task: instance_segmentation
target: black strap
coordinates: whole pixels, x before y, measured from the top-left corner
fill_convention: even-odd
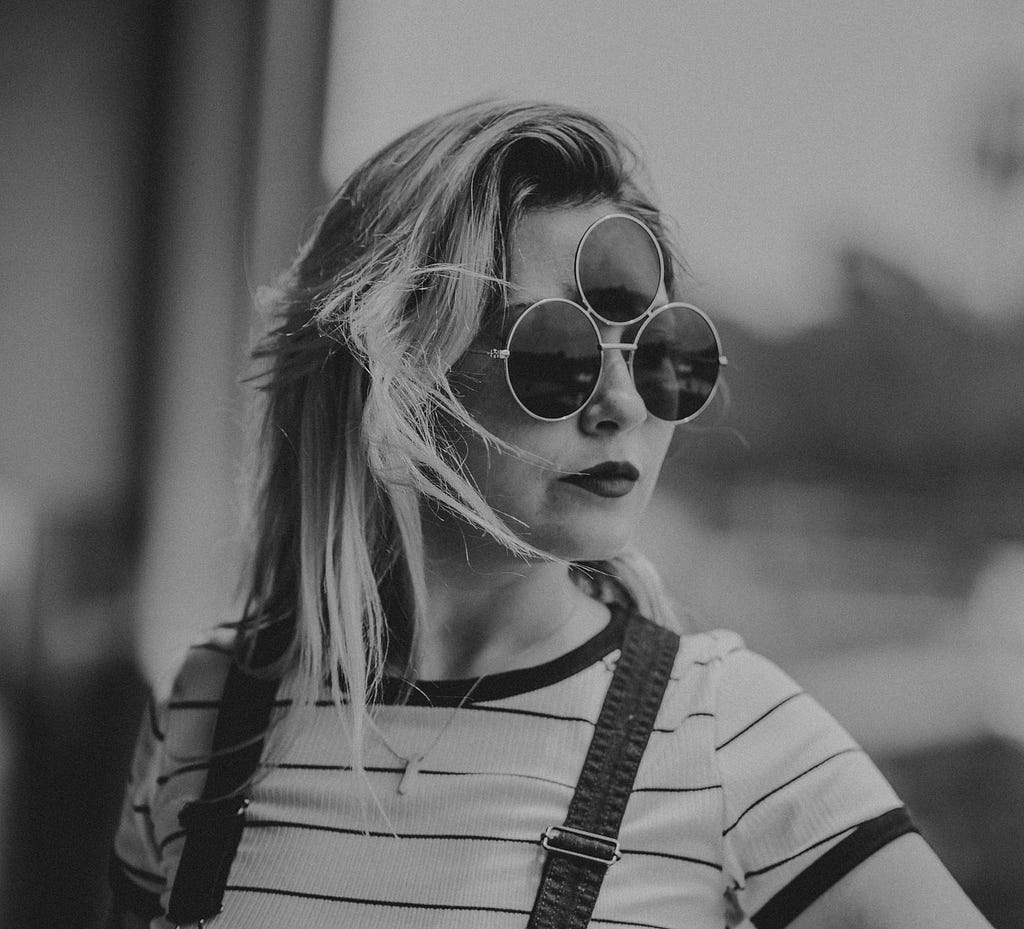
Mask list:
[[[623,645],[564,824],[547,830],[541,840],[548,853],[528,929],[582,929],[588,925],[607,869],[619,858],[618,833],[635,778],[665,692],[678,649],[678,635],[634,614],[627,626]]]
[[[607,867],[619,857],[617,837],[624,811],[673,666],[680,639],[676,634],[634,614],[627,625],[623,644],[564,825],[549,828],[541,839],[548,855],[528,929],[581,929],[588,924]],[[241,792],[258,766],[278,684],[278,680],[252,677],[232,662],[224,688],[214,734],[212,758],[201,798],[186,805],[178,816],[187,835],[172,890],[167,917],[175,926],[200,925],[221,911],[224,891],[244,826],[248,798]]]
[[[172,924],[183,926],[202,923],[221,911],[224,890],[243,830],[245,810],[249,802],[243,791],[259,765],[279,680],[252,676],[233,661],[227,675],[214,732],[210,765],[200,799],[186,804],[179,814],[179,820],[187,835],[172,889],[167,916]],[[261,664],[280,647],[280,640],[288,631],[276,627],[261,634],[253,662]]]

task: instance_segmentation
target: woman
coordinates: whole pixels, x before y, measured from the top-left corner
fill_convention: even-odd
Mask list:
[[[209,768],[226,748],[211,749],[229,666],[250,668],[256,681],[282,677],[265,747],[262,727],[234,742],[263,756],[244,779],[248,807],[228,855],[218,926],[526,926],[556,825],[563,822],[626,635],[647,618],[680,629],[649,564],[631,547],[676,427],[711,402],[723,359],[714,328],[700,311],[681,302],[678,269],[659,214],[642,193],[634,157],[609,128],[587,114],[558,106],[477,104],[419,125],[364,164],[339,191],[271,301],[275,325],[256,351],[262,397],[255,469],[254,546],[243,622],[194,648],[140,738],[114,855],[115,925],[163,925],[185,844],[203,845],[183,807],[202,793]],[[756,926],[986,926],[910,825],[895,794],[845,733],[785,676],[727,632],[683,633],[617,834],[621,858],[606,870],[591,918],[593,926],[718,927],[751,917]]]

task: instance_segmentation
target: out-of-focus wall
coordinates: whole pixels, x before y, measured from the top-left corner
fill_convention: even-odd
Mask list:
[[[98,927],[102,917],[110,834],[123,792],[126,760],[138,723],[146,685],[193,635],[229,615],[239,562],[237,488],[243,415],[239,382],[253,324],[253,290],[292,257],[298,234],[324,193],[318,174],[327,3],[271,0],[265,3],[92,0],[81,3],[15,1],[0,6],[0,102],[5,130],[0,155],[2,337],[0,341],[0,924]]]
[[[42,2],[5,3],[2,15],[3,78],[0,87],[5,126],[0,175],[4,218],[0,228],[0,265],[4,335],[0,342],[0,473],[29,496],[58,505],[64,501],[105,503],[125,491],[129,458],[127,422],[131,327],[125,323],[125,307],[132,298],[140,223],[135,206],[143,196],[147,86],[145,17],[124,16],[119,6]]]
[[[98,915],[104,861],[83,851],[106,839],[143,686],[135,670],[130,592],[133,545],[139,542],[144,401],[136,376],[147,363],[141,333],[148,318],[140,266],[149,252],[145,211],[152,201],[149,191],[156,23],[152,4],[43,2],[5,2],[0,13],[0,104],[5,132],[0,151],[0,319],[0,714],[4,717],[0,732],[0,923],[34,925],[87,924]]]

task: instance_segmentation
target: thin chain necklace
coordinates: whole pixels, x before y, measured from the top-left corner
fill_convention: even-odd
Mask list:
[[[398,794],[405,795],[412,787],[416,777],[420,772],[421,765],[426,757],[442,739],[453,723],[458,713],[466,704],[474,692],[487,675],[477,677],[456,706],[452,710],[441,729],[426,747],[409,755],[401,753],[392,745],[379,726],[371,719],[370,724],[383,744],[403,765],[402,775],[397,790]]]
[[[438,745],[452,725],[459,712],[467,703],[480,684],[489,675],[483,674],[478,676],[449,715],[442,727],[426,747],[409,755],[399,751],[392,745],[382,730],[371,717],[370,725],[383,744],[403,765],[402,775],[397,788],[397,794],[404,795],[409,792],[420,772],[422,763],[428,754]],[[581,600],[577,598],[557,629],[562,630],[569,625],[579,608]],[[513,656],[513,660],[518,661],[549,639],[545,637],[540,643],[533,643]]]

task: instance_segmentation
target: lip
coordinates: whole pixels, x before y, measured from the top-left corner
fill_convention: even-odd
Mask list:
[[[597,465],[563,477],[560,480],[578,487],[598,496],[608,498],[616,498],[624,496],[632,490],[640,476],[638,469],[632,463],[619,461],[606,461]]]

